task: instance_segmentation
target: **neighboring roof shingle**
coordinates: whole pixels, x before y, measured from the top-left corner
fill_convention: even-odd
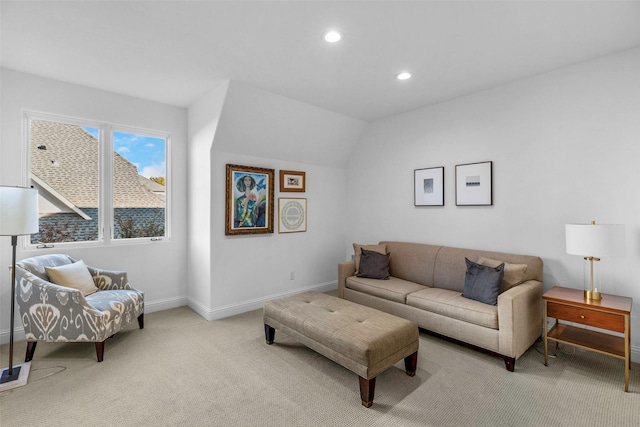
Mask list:
[[[99,148],[98,140],[80,126],[40,120],[31,120],[31,145],[30,150],[31,172],[80,208],[98,208],[99,180],[98,160]],[[136,166],[117,153],[114,153],[114,208],[165,208],[165,203],[162,197],[148,190],[140,181]]]

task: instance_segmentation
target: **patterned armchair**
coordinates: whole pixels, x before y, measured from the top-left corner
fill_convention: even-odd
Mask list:
[[[98,363],[103,361],[105,340],[133,322],[137,318],[141,330],[144,326],[144,293],[131,287],[128,282],[126,272],[108,271],[87,266],[98,291],[85,297],[81,291],[51,283],[44,267],[57,267],[75,262],[74,258],[61,254],[51,254],[24,259],[16,264],[17,301],[26,336],[27,346],[25,362],[32,360],[38,341],[55,342],[95,342]]]

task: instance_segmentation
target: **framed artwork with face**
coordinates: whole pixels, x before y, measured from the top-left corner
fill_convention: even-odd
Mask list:
[[[261,234],[273,233],[274,193],[274,169],[226,164],[225,235]]]

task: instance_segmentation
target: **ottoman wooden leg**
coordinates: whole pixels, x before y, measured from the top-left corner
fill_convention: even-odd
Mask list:
[[[363,377],[359,377],[359,382],[362,405],[368,408],[372,406],[374,395],[376,378],[375,377],[369,380],[364,379]]]
[[[265,331],[265,336],[266,342],[269,346],[270,345],[274,342],[275,334],[275,329],[266,324],[264,325]]]
[[[417,367],[417,358],[418,354],[417,351],[409,356],[408,356],[404,359],[405,365],[406,374],[411,377],[415,376],[416,371]]]

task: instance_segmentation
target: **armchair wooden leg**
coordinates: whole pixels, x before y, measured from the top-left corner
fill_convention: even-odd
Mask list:
[[[138,316],[139,329],[143,329],[144,327],[144,313],[143,313]]]
[[[95,345],[97,357],[97,361],[100,362],[102,362],[104,353],[105,343],[104,341],[100,342],[96,342]]]
[[[25,358],[25,362],[30,362],[33,358],[35,351],[37,343],[37,341],[32,341],[34,342],[27,342],[26,353]]]

